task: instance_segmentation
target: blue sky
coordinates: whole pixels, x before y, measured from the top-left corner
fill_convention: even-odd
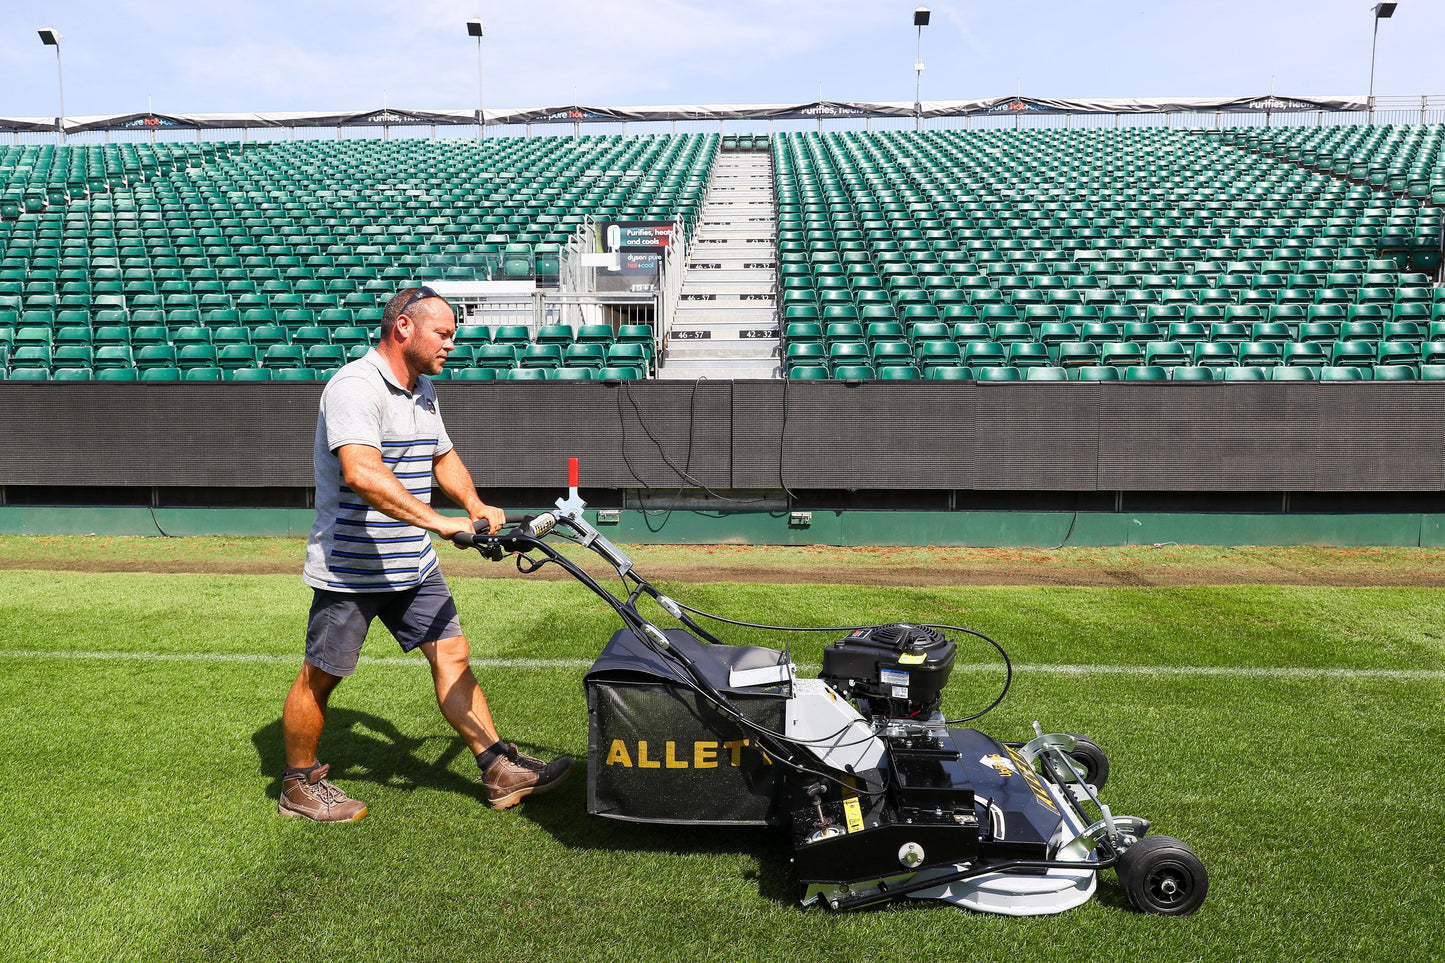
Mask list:
[[[57,112],[55,51],[42,45],[34,30],[48,24],[63,33],[66,110],[68,116],[137,111],[197,112],[361,110],[379,106],[472,109],[476,102],[476,47],[463,22],[479,15],[488,25],[483,47],[486,103],[490,107],[637,105],[797,102],[824,99],[913,101],[916,0],[736,0],[732,2],[573,0],[498,3],[474,0],[230,0],[5,0],[0,13],[0,116],[53,117]],[[1072,97],[1233,96],[1276,92],[1289,95],[1365,94],[1368,85],[1372,17],[1370,0],[956,0],[940,1],[923,35],[924,99],[962,99],[1013,94]],[[1394,19],[1381,23],[1376,95],[1445,95],[1445,0],[1402,0]]]

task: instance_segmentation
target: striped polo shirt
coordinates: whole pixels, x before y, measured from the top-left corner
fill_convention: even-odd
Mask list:
[[[428,532],[374,510],[343,482],[338,451],[343,445],[360,444],[375,448],[406,490],[423,503],[431,503],[434,459],[453,448],[441,419],[431,379],[418,375],[414,391],[407,391],[374,348],[364,356],[346,365],[330,379],[321,397],[314,449],[316,517],[310,534],[303,577],[310,587],[339,592],[376,592],[412,588],[437,569],[438,563]]]

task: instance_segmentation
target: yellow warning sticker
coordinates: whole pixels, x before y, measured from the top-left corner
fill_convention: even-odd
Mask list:
[[[920,664],[925,661],[926,655],[922,653],[913,654],[909,653],[905,653],[899,656],[898,662],[901,664]]]
[[[856,796],[850,796],[843,801],[847,829],[848,833],[860,832],[865,828],[861,813],[860,803]]]

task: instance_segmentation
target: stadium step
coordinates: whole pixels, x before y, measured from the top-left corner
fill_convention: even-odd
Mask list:
[[[763,153],[719,155],[699,213],[676,310],[661,356],[658,376],[663,379],[732,378],[775,378],[781,375],[779,334],[776,317],[776,212],[770,155]]]

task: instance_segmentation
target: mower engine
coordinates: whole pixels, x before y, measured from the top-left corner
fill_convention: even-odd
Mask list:
[[[939,709],[955,658],[955,645],[935,629],[902,623],[856,629],[846,637],[826,647],[820,677],[846,698],[851,699],[865,717],[927,719]]]

